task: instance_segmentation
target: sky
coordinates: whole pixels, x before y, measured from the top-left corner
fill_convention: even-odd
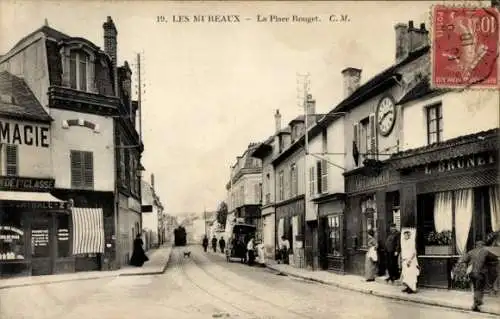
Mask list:
[[[225,186],[229,177],[230,167],[245,150],[249,143],[262,141],[274,133],[274,112],[279,108],[284,125],[304,111],[298,105],[299,87],[297,74],[309,73],[310,92],[316,100],[316,112],[326,113],[343,99],[341,70],[347,67],[362,68],[362,83],[395,61],[395,23],[413,21],[418,25],[423,22],[429,27],[431,5],[445,2],[411,1],[395,2],[391,1],[279,2],[229,2],[115,1],[19,1],[1,0],[0,5],[0,54],[5,53],[22,37],[43,25],[46,18],[50,26],[72,36],[86,38],[103,49],[103,34],[102,25],[108,15],[112,17],[118,30],[118,61],[121,66],[126,59],[135,71],[137,53],[142,55],[141,65],[143,86],[142,115],[142,133],[145,149],[143,156],[144,176],[147,181],[152,172],[155,176],[155,188],[169,214],[214,210],[226,197]],[[320,21],[314,23],[258,22],[256,16],[319,16]],[[193,23],[192,15],[240,15],[240,22],[228,23]],[[348,15],[349,22],[328,22],[331,15]],[[171,20],[174,15],[191,16],[191,22],[175,23]],[[168,22],[158,22],[158,16],[165,16]]]

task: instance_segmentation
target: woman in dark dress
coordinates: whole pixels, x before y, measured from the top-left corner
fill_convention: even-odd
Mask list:
[[[143,241],[140,234],[137,234],[133,244],[133,252],[130,260],[130,264],[137,267],[142,267],[144,263],[145,262],[149,260],[143,248]]]

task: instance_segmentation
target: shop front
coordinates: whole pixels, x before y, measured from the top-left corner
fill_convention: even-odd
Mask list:
[[[364,262],[366,253],[368,249],[367,244],[369,231],[373,231],[379,244],[378,252],[380,257],[384,257],[384,243],[391,223],[395,224],[399,230],[404,222],[406,217],[400,213],[405,210],[405,193],[400,184],[399,172],[393,169],[389,162],[382,162],[376,171],[368,167],[363,167],[344,174],[346,189],[345,213],[342,224],[345,229],[343,241],[345,260],[345,272],[360,275],[364,274]],[[379,258],[379,275],[385,275],[384,258]]]
[[[345,271],[345,258],[344,239],[345,229],[344,206],[344,194],[331,194],[314,200],[318,206],[318,211],[319,229],[318,234],[319,264],[321,269],[343,274]]]
[[[54,179],[48,179],[0,176],[0,277],[45,275],[61,273],[74,272],[74,258],[72,254],[71,239],[72,233],[70,209],[69,203],[53,196],[50,192],[54,186]]]
[[[406,186],[413,194],[413,205],[416,211],[415,222],[417,229],[417,248],[421,274],[418,281],[421,286],[444,288],[457,288],[462,284],[452,281],[451,274],[454,266],[461,255],[474,247],[476,241],[485,241],[491,233],[500,230],[500,195],[498,183],[498,130],[493,130],[463,137],[431,147],[426,147],[407,152],[396,157],[394,164],[399,170]]]
[[[276,243],[278,243],[283,235],[290,243],[290,247],[291,249],[289,261],[292,266],[299,268],[305,268],[306,266],[304,252],[305,214],[305,199],[303,195],[276,204]]]

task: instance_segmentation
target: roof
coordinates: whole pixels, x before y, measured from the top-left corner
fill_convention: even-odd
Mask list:
[[[50,27],[51,26],[45,25],[44,25],[20,39],[13,47],[14,48],[16,47],[30,37],[39,32],[40,32],[44,33],[46,37],[56,39],[54,40],[60,41],[64,39],[72,38],[70,36]]]
[[[425,46],[411,53],[403,60],[395,64],[374,76],[368,81],[362,85],[346,98],[329,113],[345,112],[359,105],[374,95],[372,91],[387,81],[395,77],[399,78],[402,76],[396,71],[401,67],[414,61],[429,52],[431,46]]]
[[[0,114],[9,117],[21,119],[26,119],[45,122],[51,122],[52,119],[42,106],[26,83],[22,78],[13,75],[6,71],[0,72],[0,94],[12,97],[11,101],[0,100]]]
[[[397,104],[404,104],[409,102],[414,101],[427,96],[432,96],[446,93],[453,90],[449,89],[437,89],[431,88],[430,83],[430,79],[427,77],[421,81],[412,89],[405,94],[400,100]]]
[[[300,115],[290,121],[290,125],[295,122],[304,122],[305,120],[305,115]],[[315,121],[317,121],[326,115],[324,114],[308,114],[308,118],[311,117],[315,117]]]

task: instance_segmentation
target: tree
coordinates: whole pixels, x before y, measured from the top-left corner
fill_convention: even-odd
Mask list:
[[[225,227],[228,213],[228,209],[227,205],[223,200],[219,206],[216,213],[216,218],[218,223],[224,227]]]

